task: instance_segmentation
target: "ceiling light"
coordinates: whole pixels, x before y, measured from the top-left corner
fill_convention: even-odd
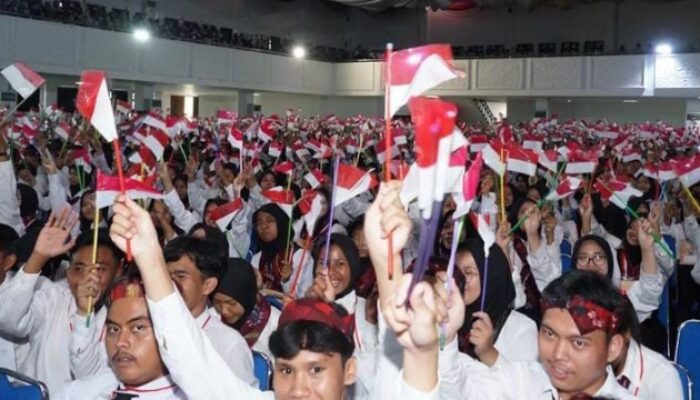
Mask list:
[[[673,52],[673,48],[670,44],[664,43],[663,43],[656,46],[655,51],[658,54],[670,54]]]
[[[303,59],[306,55],[306,51],[304,47],[302,46],[295,46],[292,50],[292,54],[294,58],[301,59]]]
[[[623,103],[638,103],[639,101],[640,100],[628,99],[627,100],[623,100]]]
[[[136,41],[141,42],[145,42],[149,40],[150,38],[150,32],[146,29],[142,28],[138,28],[133,31],[133,36]]]

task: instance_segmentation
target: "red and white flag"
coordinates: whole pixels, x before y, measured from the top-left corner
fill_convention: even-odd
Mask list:
[[[285,161],[274,166],[273,171],[279,173],[285,174],[287,175],[291,175],[294,170],[295,164],[289,161]]]
[[[0,71],[10,84],[12,88],[24,98],[28,98],[30,96],[47,81],[38,74],[23,63],[17,62]]]
[[[116,109],[117,113],[118,113],[124,116],[128,115],[132,110],[132,107],[130,102],[120,101],[122,100],[117,100]]]
[[[522,148],[514,142],[511,142],[507,152],[507,170],[531,176],[535,175],[537,170],[538,158],[536,153],[532,150]]]
[[[574,175],[579,174],[592,174],[596,169],[598,162],[598,157],[597,153],[592,151],[586,152],[579,150],[569,152],[568,157],[568,162],[566,166],[566,174]]]
[[[629,162],[636,161],[643,162],[641,154],[637,148],[628,148],[624,150],[623,150],[621,159],[623,163],[627,163]]]
[[[71,151],[71,157],[75,166],[80,167],[87,173],[91,173],[93,169],[92,164],[92,159],[87,149],[83,148],[78,148],[80,149],[75,149]]]
[[[549,150],[543,150],[538,153],[538,163],[548,170],[556,173],[558,170],[557,166],[558,162],[559,153],[554,148]]]
[[[276,204],[291,218],[292,214],[293,204],[295,200],[294,196],[294,192],[290,190],[286,190],[280,186],[278,186],[268,190],[264,190],[261,192],[262,196],[266,198],[269,201]]]
[[[469,137],[469,149],[472,153],[476,152],[480,152],[488,146],[489,142],[487,135],[473,135]]]
[[[304,176],[304,178],[310,185],[311,189],[315,189],[322,184],[328,182],[328,177],[324,175],[321,171],[317,169],[313,169]]]
[[[278,141],[274,141],[270,143],[268,150],[268,154],[272,157],[280,157],[284,149],[284,145]]]
[[[232,128],[227,136],[227,139],[232,148],[241,150],[242,148],[243,150],[243,134],[240,130],[236,128]]]
[[[261,122],[257,133],[259,141],[260,140],[263,142],[268,142],[274,139],[276,135],[274,125],[275,121],[270,119],[266,119]]]
[[[305,224],[308,235],[312,236],[314,228],[319,217],[320,217],[323,205],[323,199],[315,190],[306,190],[300,200],[298,206]]]
[[[480,180],[480,175],[483,164],[482,155],[477,153],[476,159],[472,163],[464,175],[462,183],[462,193],[458,193],[453,196],[457,207],[453,215],[453,219],[458,219],[470,212],[473,202],[476,197]]]
[[[218,110],[217,113],[217,124],[222,125],[229,124],[233,124],[237,119],[237,114],[235,111],[231,110],[227,110],[223,109],[224,110]]]
[[[110,206],[114,203],[115,199],[120,193],[120,188],[119,177],[107,175],[98,172],[96,190],[96,205],[99,209]],[[151,199],[160,199],[163,197],[161,193],[151,186],[130,178],[124,178],[124,185],[126,194],[131,200],[148,198]]]
[[[644,194],[642,192],[632,187],[631,183],[615,179],[610,179],[606,181],[600,179],[594,184],[594,188],[600,193],[601,198],[609,200],[618,207],[622,209],[626,209],[630,198],[633,197],[640,197]]]
[[[688,188],[700,182],[700,156],[696,155],[674,162],[672,161],[673,170],[674,170],[680,181],[684,186]]]
[[[54,133],[56,133],[62,140],[66,141],[70,138],[72,133],[72,129],[69,123],[65,122],[60,122],[54,129]]]
[[[346,201],[370,189],[372,182],[371,174],[363,170],[348,164],[341,164],[338,167],[338,173],[336,179],[336,185],[333,197],[333,207],[337,207]]]
[[[154,171],[157,167],[157,161],[153,153],[146,147],[142,146],[138,151],[130,155],[129,161],[135,164],[144,164],[149,171]]]
[[[241,198],[237,198],[232,201],[222,205],[215,208],[210,212],[209,217],[211,220],[215,221],[217,225],[222,232],[226,232],[227,228],[231,222],[239,213],[243,208],[244,204]]]
[[[504,175],[506,170],[507,154],[506,146],[497,139],[486,145],[482,151],[483,162],[500,176]]]
[[[543,148],[543,137],[529,133],[523,136],[522,146],[524,149],[528,149],[536,151],[541,151]]]
[[[106,79],[104,71],[88,70],[82,73],[78,94],[76,100],[76,107],[82,116],[91,123],[107,142],[111,142],[118,139],[113,111],[110,102]]]
[[[386,143],[384,140],[380,140],[375,146],[375,148],[377,159],[380,164],[384,164],[386,160]],[[399,152],[398,147],[392,137],[392,143],[390,153],[392,155],[392,159],[398,156]]]
[[[395,52],[391,56],[391,62],[390,79],[386,83],[389,87],[390,104],[389,115],[393,117],[401,107],[408,103],[411,98],[418,96],[430,89],[452,79],[464,77],[464,73],[453,66],[453,58],[451,47],[445,43],[437,45],[430,45],[407,49]]]
[[[642,171],[643,174],[648,177],[659,181],[660,182],[665,182],[676,178],[677,177],[675,172],[671,161],[667,161],[658,164],[658,166],[648,162]]]
[[[167,133],[167,125],[165,120],[158,114],[152,111],[143,118],[142,124],[149,127],[155,128],[156,130],[160,130]]]
[[[455,125],[455,120],[457,113],[457,108],[454,104],[435,98],[414,97],[410,100],[409,107],[415,128],[415,148],[416,160],[405,180],[401,196],[403,201],[410,201],[417,196],[419,208],[425,220],[429,219],[432,213],[433,203],[442,201],[448,189],[447,174],[450,167],[450,159],[452,152],[466,144],[466,140],[459,129]]]
[[[547,195],[546,200],[551,201],[556,201],[560,200],[569,196],[578,190],[582,183],[581,179],[574,177],[567,177],[552,191]]]
[[[162,160],[164,151],[168,145],[170,141],[169,137],[164,131],[160,130],[152,130],[148,136],[144,138],[143,143],[154,155],[157,161]]]
[[[488,257],[490,249],[495,242],[496,237],[489,224],[488,220],[489,216],[484,217],[484,215],[474,212],[472,212],[469,214],[472,224],[479,234],[484,244],[484,252],[486,257]]]

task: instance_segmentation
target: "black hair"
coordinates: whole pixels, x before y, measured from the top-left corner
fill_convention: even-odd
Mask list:
[[[187,236],[175,238],[166,245],[164,250],[164,254],[166,262],[176,262],[184,256],[187,256],[194,264],[199,271],[207,278],[213,277],[220,281],[223,274],[226,263],[226,258],[220,249],[219,245],[213,241]]]
[[[364,214],[358,217],[352,221],[349,225],[347,229],[348,234],[351,236],[353,235],[355,231],[359,229],[363,229],[364,225]]]
[[[234,174],[235,177],[238,173],[238,168],[235,164],[231,163],[225,163],[222,165],[222,169],[228,170]]]
[[[97,243],[98,247],[104,247],[110,250],[117,266],[122,259],[124,255],[119,248],[114,244],[110,238],[108,230],[104,228],[98,229],[98,236]],[[75,246],[72,249],[70,254],[71,260],[75,254],[85,247],[92,247],[94,238],[92,230],[82,232],[77,238]]]
[[[226,257],[228,256],[229,244],[225,234],[215,227],[210,226],[203,223],[197,223],[191,227],[187,235],[188,236],[194,237],[193,233],[201,228],[204,232],[205,236],[204,239],[211,241],[217,244],[222,252],[222,256]]]
[[[594,303],[617,315],[620,320],[625,317],[625,299],[613,285],[610,279],[596,272],[574,269],[551,282],[542,293],[542,302],[551,306],[559,308],[566,308],[568,303],[575,297]]]
[[[607,262],[608,268],[606,275],[608,279],[612,280],[614,269],[614,259],[613,253],[607,241],[603,238],[597,235],[593,234],[589,234],[579,238],[574,245],[572,253],[572,262],[575,270],[577,267],[577,259],[579,251],[581,247],[585,242],[589,241],[593,241],[601,247],[607,258]]]
[[[271,352],[275,358],[291,359],[295,357],[303,350],[319,353],[330,354],[339,353],[341,357],[341,361],[343,365],[353,356],[355,347],[352,338],[348,337],[340,331],[320,322],[299,320],[292,322],[281,327],[272,333],[269,339],[269,347]],[[343,307],[332,303],[334,310],[342,316],[346,316],[347,312]]]
[[[35,217],[38,211],[39,205],[38,197],[35,189],[28,185],[21,183],[17,183],[17,190],[19,191],[21,199],[20,208],[20,216],[23,218],[28,218]]]
[[[16,246],[19,236],[15,230],[11,227],[4,224],[0,224],[0,253],[7,255],[16,254],[17,249]]]

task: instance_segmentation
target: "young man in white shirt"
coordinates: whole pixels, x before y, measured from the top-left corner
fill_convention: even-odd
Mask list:
[[[232,371],[242,380],[252,386],[257,387],[258,383],[253,371],[253,365],[252,354],[248,345],[239,332],[223,323],[220,316],[214,309],[209,307],[209,301],[218,286],[227,265],[226,256],[228,249],[222,249],[214,242],[193,237],[179,237],[166,244],[164,254],[170,276],[199,326],[205,332],[216,349]]]
[[[578,395],[597,396],[624,400],[633,398],[617,382],[608,364],[619,356],[622,349],[623,339],[619,332],[619,320],[622,314],[624,300],[608,279],[594,272],[574,271],[553,281],[543,292],[543,318],[538,340],[540,362],[511,362],[500,356],[490,371],[478,373],[473,366],[474,361],[460,356],[455,338],[457,329],[462,325],[464,318],[464,306],[459,295],[453,294],[448,300],[443,281],[435,287],[441,301],[434,307],[420,307],[423,311],[433,309],[434,318],[404,307],[408,277],[404,277],[402,289],[386,279],[388,258],[386,248],[376,245],[369,247],[378,280],[383,311],[389,324],[399,337],[399,343],[406,348],[423,348],[420,363],[410,362],[404,358],[404,377],[409,380],[409,375],[431,377],[440,372],[440,392],[443,397],[454,399],[559,399],[568,400]],[[368,242],[375,243],[394,233],[395,252],[402,247],[411,222],[399,200],[400,183],[392,182],[381,189],[377,199],[366,215],[365,235]],[[439,368],[435,364],[438,358],[437,322],[447,323],[447,347],[439,355]],[[444,320],[440,304],[448,305],[449,322]],[[416,346],[417,339],[433,339],[432,345],[423,341],[422,346]],[[401,267],[395,269],[395,280],[400,275]],[[523,343],[525,347],[536,343]],[[434,352],[431,358],[430,347]]]
[[[121,252],[113,246],[105,231],[99,235],[96,264],[92,264],[92,232],[70,241],[70,231],[77,221],[77,215],[65,209],[60,214],[51,216],[39,235],[29,260],[6,284],[0,287],[0,304],[13,306],[0,307],[0,332],[29,341],[29,352],[18,365],[19,372],[46,383],[50,392],[62,384],[73,379],[70,362],[69,345],[72,330],[78,325],[87,323],[87,310],[91,309],[91,323],[100,333],[107,313],[101,306],[102,295],[120,272]],[[42,268],[49,259],[67,253],[71,248],[70,265],[66,272],[66,280],[53,283],[39,276]]]
[[[275,399],[316,398],[324,400],[342,400],[346,398],[345,387],[355,382],[354,357],[349,357],[343,364],[343,347],[348,347],[350,355],[353,348],[350,326],[344,322],[346,318],[326,303],[310,300],[322,307],[312,306],[304,312],[292,312],[296,307],[291,308],[289,317],[281,315],[279,333],[273,334],[271,346],[277,357],[273,392],[261,392],[249,387],[231,372],[206,337],[197,326],[179,294],[174,288],[158,245],[157,235],[147,213],[132,201],[120,196],[114,206],[114,216],[110,232],[112,238],[120,248],[126,248],[127,239],[131,241],[131,250],[137,265],[141,271],[161,356],[175,383],[192,399]],[[313,335],[324,333],[317,329],[310,329],[303,335],[293,334],[296,329],[304,330],[303,323],[321,323],[341,342],[348,341],[342,346],[327,340],[316,341]],[[407,386],[401,382],[387,381],[387,385],[397,385],[398,395],[404,400],[413,400],[421,397],[412,396],[410,388],[402,392]],[[319,347],[308,345],[316,342],[325,344]],[[307,308],[307,304],[297,304],[298,308]],[[284,327],[290,331],[284,334]]]
[[[17,258],[15,245],[19,237],[13,228],[7,225],[0,224],[0,288],[10,278],[9,273],[16,263]],[[6,335],[0,332],[0,368],[5,368],[16,371],[17,367],[15,348],[18,344],[18,339],[9,335]]]
[[[61,400],[104,399],[117,400],[137,399],[150,400],[183,400],[187,397],[170,379],[159,355],[157,343],[145,298],[145,290],[137,279],[123,279],[115,283],[108,295],[108,311],[105,325],[104,342],[111,370],[69,383],[59,389],[51,398]]]

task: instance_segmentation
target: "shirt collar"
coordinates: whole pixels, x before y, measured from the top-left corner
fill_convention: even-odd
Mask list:
[[[177,387],[168,374],[163,376],[143,385],[136,387],[128,387],[121,382],[119,386],[119,391],[131,394],[137,394],[142,395],[149,393],[174,393],[177,389]]]

